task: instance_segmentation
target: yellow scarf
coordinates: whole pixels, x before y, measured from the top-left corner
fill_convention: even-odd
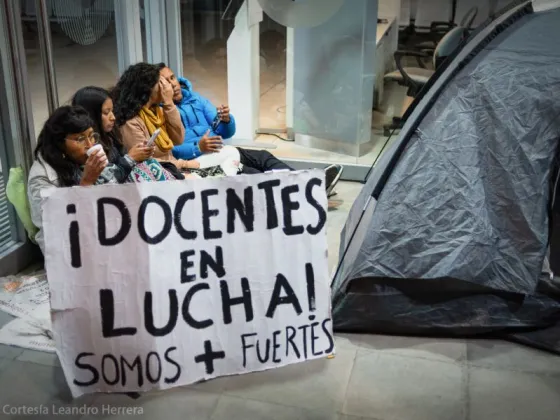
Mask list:
[[[162,152],[168,152],[172,149],[174,145],[167,133],[165,126],[165,118],[161,107],[156,107],[156,111],[155,113],[148,107],[144,106],[139,113],[140,117],[146,125],[149,132],[150,136],[159,128],[161,130],[155,141],[155,143]]]

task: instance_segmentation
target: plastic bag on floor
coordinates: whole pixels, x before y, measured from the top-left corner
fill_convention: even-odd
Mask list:
[[[19,167],[10,169],[9,176],[6,188],[6,195],[9,201],[14,207],[18,216],[27,232],[30,239],[34,242],[34,238],[38,231],[37,227],[32,222],[25,182],[25,175],[23,169]]]

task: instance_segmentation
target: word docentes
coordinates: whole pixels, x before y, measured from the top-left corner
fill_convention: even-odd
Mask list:
[[[284,234],[288,236],[307,234],[315,235],[322,231],[326,222],[326,211],[313,194],[314,190],[325,193],[320,178],[312,178],[306,184],[304,192],[297,183],[283,186],[278,178],[244,188],[241,198],[233,187],[225,190],[225,194],[217,189],[207,189],[200,191],[199,196],[193,191],[184,193],[171,203],[155,195],[151,195],[143,199],[135,217],[138,235],[145,242],[153,246],[164,241],[174,228],[178,235],[185,240],[196,240],[200,235],[206,240],[217,240],[222,238],[225,232],[232,235],[240,225],[247,232],[255,232],[255,222],[261,214],[268,231],[282,227]],[[116,246],[123,242],[132,230],[133,222],[130,210],[122,199],[114,197],[104,197],[97,200],[97,232],[98,241],[101,246]],[[70,223],[69,234],[72,266],[76,268],[81,267],[79,223],[75,220]],[[317,219],[316,224],[298,225],[294,220],[294,214],[300,210],[303,202],[309,205],[301,211],[315,211]],[[120,215],[120,226],[109,233],[107,221],[116,219],[106,215],[110,211],[113,216],[116,210]],[[161,216],[156,220],[147,217],[148,209],[158,211]],[[255,211],[255,201],[265,202],[265,212]],[[73,203],[67,206],[67,214],[76,214],[78,210]],[[193,220],[193,214],[201,215],[202,223],[198,220]],[[202,232],[192,229],[201,224]],[[215,226],[221,221],[225,220],[225,226]],[[220,216],[220,212],[225,212],[226,217]],[[157,232],[152,232],[155,224]],[[276,198],[279,192],[280,200]],[[262,193],[262,197],[255,196]]]

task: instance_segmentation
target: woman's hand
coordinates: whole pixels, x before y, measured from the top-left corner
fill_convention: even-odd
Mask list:
[[[91,186],[95,184],[100,175],[107,165],[108,161],[106,156],[104,152],[100,149],[92,153],[88,158],[85,164],[83,175],[80,184],[82,186]]]
[[[199,149],[203,154],[210,153],[218,152],[223,146],[223,141],[220,136],[210,136],[210,129],[205,134],[199,141],[198,145]]]
[[[173,100],[173,89],[171,85],[164,77],[160,77],[160,90],[164,104],[170,105],[174,105]]]
[[[230,116],[230,109],[228,105],[222,105],[216,109],[218,109],[218,116],[221,121],[227,123],[229,123],[231,119]]]
[[[139,143],[134,146],[128,151],[128,155],[135,161],[139,163],[143,162],[153,157],[155,150],[155,146],[150,147],[149,148],[145,142],[143,143]]]
[[[177,167],[182,170],[193,169],[199,169],[200,167],[200,163],[196,160],[178,160],[177,163]]]

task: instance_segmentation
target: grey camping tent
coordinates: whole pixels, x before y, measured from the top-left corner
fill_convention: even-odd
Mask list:
[[[560,353],[560,282],[545,267],[551,237],[558,237],[560,215],[553,216],[554,198],[560,174],[557,169],[560,129],[560,0],[516,1],[478,28],[448,60],[419,97],[398,138],[374,167],[351,211],[342,233],[339,262],[332,286],[333,320],[336,331],[449,336],[492,335],[515,340]],[[549,261],[554,265],[560,262],[560,255],[553,245]]]

